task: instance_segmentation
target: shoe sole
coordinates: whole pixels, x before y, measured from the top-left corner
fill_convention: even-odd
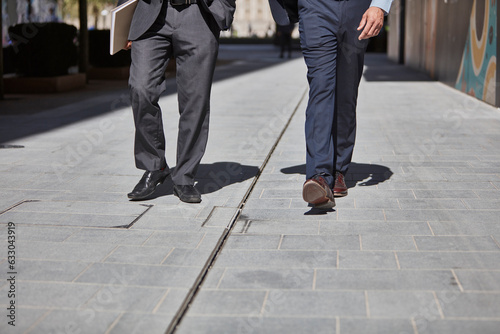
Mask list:
[[[130,196],[130,194],[127,195],[128,198],[132,200],[142,200],[147,198],[152,195],[155,191],[157,186],[164,183],[164,182],[169,175],[168,173],[165,177],[159,180],[152,190],[152,191],[144,195],[138,196]]]
[[[311,204],[316,208],[327,209],[335,207],[335,202],[328,198],[325,190],[318,184],[314,182],[309,182],[304,185],[303,190],[303,200]]]
[[[343,191],[345,192],[333,192],[334,197],[344,197],[348,195],[348,191]]]
[[[201,198],[186,199],[181,198],[181,197],[175,188],[173,192],[175,196],[179,198],[182,202],[189,203],[201,203]]]

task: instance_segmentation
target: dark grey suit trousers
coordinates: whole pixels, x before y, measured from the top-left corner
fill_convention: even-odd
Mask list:
[[[202,11],[198,4],[187,6],[172,6],[165,0],[161,12],[151,28],[132,44],[132,62],[129,81],[136,130],[134,154],[137,168],[152,171],[168,167],[165,157],[165,140],[162,119],[162,113],[158,103],[160,96],[165,89],[165,80],[164,76],[167,64],[171,56],[175,57],[177,68],[176,78],[178,93],[179,116],[176,166],[172,172],[172,181],[178,185],[193,185],[195,175],[205,150],[208,138],[211,87],[218,50],[219,31],[216,24],[207,12]]]

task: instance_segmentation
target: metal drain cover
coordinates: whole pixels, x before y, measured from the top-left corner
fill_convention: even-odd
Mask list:
[[[17,225],[42,225],[61,226],[84,227],[107,228],[129,228],[145,214],[153,205],[148,205],[132,203],[103,203],[71,201],[57,201],[25,200],[14,205],[0,213],[0,223],[14,222]]]

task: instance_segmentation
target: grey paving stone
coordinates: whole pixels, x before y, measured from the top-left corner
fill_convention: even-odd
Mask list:
[[[63,220],[69,216],[49,213],[41,213],[19,212],[14,212],[8,211],[0,216],[0,223],[5,224],[9,222],[14,222],[17,226],[22,225],[32,225],[36,226],[45,225],[63,225]]]
[[[171,320],[171,318],[164,315],[142,314],[128,313],[124,313],[116,323],[109,332],[111,334],[120,334],[124,333],[135,334],[141,334],[145,333],[152,334],[164,334]]]
[[[261,317],[256,313],[255,315],[244,317],[216,317],[218,318],[209,317],[187,316],[180,326],[178,332],[182,334],[199,333],[252,333],[273,334],[280,333],[297,334],[306,333],[329,334],[334,334],[336,326],[336,319],[315,317],[316,318],[278,317]]]
[[[358,209],[400,209],[397,198],[374,198],[362,197],[360,198],[355,198],[355,208]],[[337,207],[344,200],[343,199],[335,201],[338,202]]]
[[[32,325],[47,313],[51,310],[47,308],[25,308],[17,306],[16,309],[16,318],[13,323],[15,326],[10,325],[9,322],[13,320],[7,317],[9,314],[7,309],[4,314],[5,319],[0,322],[0,332],[8,334],[13,333],[23,333],[27,331]]]
[[[98,311],[114,311],[127,312],[148,313],[152,313],[154,309],[158,306],[167,292],[167,288],[156,288],[130,287],[114,285],[112,286],[106,286],[102,288],[86,303],[85,307]]]
[[[145,216],[141,218],[141,220],[147,217],[152,216],[160,217],[167,221],[177,221],[177,218],[198,220],[197,216],[203,208],[204,206],[193,205],[189,207],[185,207],[180,205],[171,205],[169,206],[155,206],[149,210]],[[203,219],[207,217],[201,217],[199,219]]]
[[[316,221],[328,221],[337,220],[337,212],[333,211],[329,212],[323,212],[323,211],[315,213],[311,209],[307,207],[307,203],[304,202],[304,209],[271,210],[273,209],[252,209],[244,210],[240,219],[255,220],[287,221],[295,220],[299,220],[303,222]]]
[[[465,179],[469,179],[472,178],[478,181],[479,182],[496,182],[500,180],[500,176],[496,174],[448,174],[450,175],[445,175],[445,178],[449,181],[457,182],[461,182]]]
[[[33,226],[21,224],[16,226],[16,239],[26,241],[44,241],[61,242],[65,240],[70,236],[80,230],[79,228],[70,228],[60,227],[58,228],[42,226]],[[0,239],[6,239],[7,235],[7,229],[6,224],[0,224]]]
[[[467,222],[428,222],[431,228],[435,235],[474,236],[482,236],[491,235],[496,233],[500,233],[500,228],[499,224],[495,223],[485,223],[477,221],[471,221]]]
[[[52,213],[85,214],[91,212],[97,215],[138,215],[145,211],[146,207],[144,205],[138,204],[132,202],[128,203],[99,203],[91,202],[69,201],[41,201],[37,202],[33,202],[25,203],[13,209],[14,212],[41,212]]]
[[[356,207],[356,201],[354,197],[349,198],[349,197],[345,198],[345,197],[341,199],[336,199],[336,204],[335,209],[338,211],[345,209],[355,209]],[[300,208],[304,207],[304,203],[305,203],[303,199],[293,199],[292,201],[291,208]]]
[[[180,308],[184,300],[189,292],[189,288],[169,288],[167,295],[164,298],[162,302],[156,309],[154,314],[170,315],[174,315]]]
[[[393,252],[369,251],[351,251],[339,250],[339,268],[346,269],[354,269],[358,268],[369,269],[375,268],[384,269],[397,269],[397,263]]]
[[[287,209],[291,207],[292,200],[290,199],[254,199],[246,203],[245,208],[248,209]]]
[[[439,318],[439,309],[433,294],[431,292],[411,291],[368,291],[367,296],[370,314],[371,316],[378,317],[403,318],[407,319],[422,313],[426,314],[430,313]]]
[[[162,247],[153,247],[127,246],[120,246],[115,250],[107,258],[106,256],[105,262],[125,263],[132,264],[130,263],[143,264],[161,264],[172,250],[174,248]]]
[[[500,251],[500,247],[496,244],[492,238],[488,236],[435,236],[429,237],[419,236],[415,236],[414,239],[419,250],[424,251],[439,251],[437,250],[446,251]]]
[[[461,285],[465,291],[500,291],[500,271],[472,270],[456,270],[455,272]]]
[[[219,316],[224,315],[253,315],[258,314],[261,312],[266,296],[266,291],[244,291],[222,290],[210,290],[204,289],[198,293],[194,302],[191,306],[188,314],[192,316],[209,315],[215,315]]]
[[[493,174],[498,173],[499,168],[497,166],[495,167],[476,167],[473,169],[475,174]],[[458,167],[457,169],[456,167],[457,173],[461,174],[466,173],[470,173],[471,169],[469,168],[462,168]]]
[[[374,269],[317,269],[315,288],[318,290],[438,290],[445,291],[447,290],[458,291],[458,285],[451,271],[447,270],[396,270]]]
[[[152,230],[169,231],[176,232],[193,231],[197,232],[201,230],[204,219],[184,218],[180,218],[178,217],[173,219],[171,218],[159,216],[153,216],[145,215],[134,224],[130,229],[148,230]]]
[[[437,296],[445,317],[472,318],[494,318],[498,319],[500,315],[500,294],[491,292],[481,293],[468,292],[462,293],[451,292],[447,293],[441,292],[437,292]]]
[[[119,316],[119,312],[98,312],[92,309],[76,309],[72,310],[54,310],[32,329],[28,334],[47,333],[66,333],[70,332],[93,333],[105,333],[106,331]]]
[[[273,189],[265,188],[261,189],[261,193],[260,198],[263,199],[290,199],[288,198],[297,199],[302,199],[302,195],[301,188],[299,187],[294,187],[296,188],[277,190],[278,189]]]
[[[264,250],[248,250],[224,249],[217,259],[217,265],[228,267],[264,268],[297,268],[336,267],[337,263],[337,253],[334,251],[306,251]]]
[[[191,233],[193,232],[166,232],[162,231],[160,232],[156,232],[142,245],[147,246],[155,246],[173,248],[171,247],[190,248],[196,248],[206,234],[203,232]]]
[[[335,223],[327,222],[321,222],[320,230],[320,234],[324,234],[329,235],[333,234],[338,235],[376,235],[380,236],[395,235],[407,236],[416,235],[432,235],[432,232],[427,222],[396,222],[374,221],[340,221]]]
[[[443,320],[425,321],[417,324],[418,333],[427,334],[455,333],[458,334],[479,333],[484,334],[497,334],[500,327],[500,321],[472,320],[469,319],[465,320]]]
[[[414,190],[415,196],[419,199],[453,199],[474,198],[478,198],[477,191],[465,191],[460,189],[458,190],[438,190],[432,189],[434,190]]]
[[[355,187],[349,189],[349,197],[353,195],[356,199],[356,201],[360,200],[373,199],[385,199],[383,200],[399,199],[403,198],[408,199],[415,199],[414,191],[410,189],[396,190],[379,189],[367,187]]]
[[[361,244],[362,250],[416,250],[415,244],[412,237],[408,236],[394,236],[372,235],[361,235]]]
[[[488,269],[492,270],[496,269],[500,269],[500,258],[498,257],[497,252],[416,252],[398,252],[397,254],[400,265],[402,269],[484,269]]]
[[[489,182],[449,182],[445,181],[441,182],[421,182],[417,181],[413,182],[386,182],[378,184],[379,189],[410,189],[415,190],[415,194],[419,190],[435,190],[448,191],[452,192],[458,190],[464,192],[473,190],[477,190],[494,189],[493,185]]]
[[[94,243],[121,244],[119,245],[140,245],[150,238],[153,232],[149,231],[127,230],[98,229],[97,229],[82,229],[75,233],[66,240],[66,242],[73,243],[84,243],[90,240]]]
[[[96,285],[79,284],[60,282],[42,282],[16,281],[17,295],[19,296],[18,303],[19,307],[52,308],[77,308],[82,306],[98,291],[100,287]],[[4,286],[0,291],[3,295],[7,296],[7,292],[10,286]],[[20,297],[22,296],[29,296],[29,298]]]
[[[424,199],[398,199],[399,203],[402,210],[430,209],[444,209],[442,210],[451,209],[455,209],[459,210],[467,209],[463,202],[459,198],[455,199],[446,199],[436,198],[430,199],[426,198]]]
[[[114,245],[103,244],[81,243],[41,242],[37,241],[17,241],[17,248],[19,252],[18,256],[22,259],[43,260],[66,261],[98,262],[105,258],[116,246]]]
[[[207,220],[205,221],[203,226],[211,227],[216,226],[223,227],[227,227],[230,222],[235,215],[237,208],[214,207],[207,213]]]
[[[166,257],[162,263],[163,265],[174,266],[195,266],[200,267],[204,266],[208,259],[210,255],[210,250],[188,249],[176,248],[171,252],[169,253],[168,257]]]
[[[266,236],[259,235],[243,234],[245,235],[237,234],[232,234],[228,239],[225,244],[224,248],[229,249],[278,249],[279,243],[280,245],[281,235],[264,235]]]
[[[476,210],[498,210],[500,207],[500,199],[464,199],[465,204],[471,209]]]
[[[311,289],[313,285],[314,271],[313,269],[261,269],[239,268],[227,268],[221,280],[219,287],[221,289],[307,289]]]
[[[319,222],[317,221],[306,222],[298,221],[270,221],[248,220],[239,220],[233,230],[232,235],[241,234],[281,234],[285,233],[288,235],[296,234],[305,235],[317,235],[319,232]]]
[[[12,221],[17,224],[28,224],[40,226],[41,225],[61,226],[70,227],[103,227],[107,228],[120,227],[125,227],[132,223],[136,218],[135,216],[119,215],[104,215],[82,214],[69,214],[51,213],[29,212],[10,212],[10,211],[0,216],[6,222]]]
[[[474,193],[477,194],[478,197],[484,199],[500,199],[500,190],[496,189],[495,190],[491,189],[493,190],[474,190]]]
[[[203,280],[202,288],[213,289],[219,288],[218,287],[220,282],[225,272],[225,268],[221,268],[217,267],[218,268],[211,267],[209,270],[208,275],[206,276],[204,282]]]
[[[285,250],[356,250],[360,250],[360,245],[359,236],[328,236],[320,235],[316,236],[304,235],[284,235],[281,244],[280,249]]]
[[[76,282],[85,283],[123,285],[138,285],[146,287],[163,287],[186,288],[191,286],[201,270],[201,268],[195,267],[156,266],[152,265],[123,264],[106,263],[95,263],[76,280]]]
[[[63,282],[71,282],[91,264],[87,262],[47,261],[22,259],[17,266],[17,271],[23,280],[43,281],[54,282],[60,281]]]
[[[338,220],[343,221],[378,221],[385,220],[384,211],[379,209],[378,210],[372,209],[344,209],[338,211]]]
[[[480,211],[476,210],[385,210],[386,217],[388,221],[456,221],[460,222],[475,221],[479,221],[487,223],[493,223],[498,221],[498,210],[484,210]]]
[[[409,334],[414,332],[413,327],[410,320],[396,319],[393,318],[389,319],[346,319],[342,318],[339,320],[340,326],[340,333],[358,334],[377,333],[388,333]]]
[[[325,317],[346,316],[366,316],[366,308],[364,292],[352,291],[331,292],[325,291],[318,292],[314,291],[298,291],[276,290],[271,292],[264,307],[264,316],[294,316]]]
[[[201,241],[197,247],[197,249],[205,251],[210,252],[215,248],[223,234],[224,230],[223,231],[221,227],[211,227],[209,228],[204,228],[206,229],[202,230],[206,232],[206,234]]]

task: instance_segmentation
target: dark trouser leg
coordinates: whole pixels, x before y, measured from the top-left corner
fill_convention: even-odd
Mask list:
[[[171,44],[168,39],[155,33],[146,33],[141,40],[132,41],[132,65],[131,65],[129,82],[134,120],[136,129],[134,154],[137,168],[152,171],[161,169],[167,167],[165,156],[165,142],[162,119],[162,114],[158,102],[161,94],[164,90],[164,75],[168,60],[171,54]]]
[[[356,30],[358,24],[361,20],[363,14],[368,8],[370,1],[365,0],[361,1],[352,1],[346,2],[343,15],[346,22],[353,22],[342,26],[339,35],[339,49],[337,61],[337,93],[335,121],[332,134],[335,141],[335,154],[334,161],[336,170],[342,172],[345,176],[352,158],[356,134],[356,109],[358,93],[358,88],[363,70],[364,56],[368,40],[359,41],[358,38],[360,32]]]
[[[338,7],[338,2],[328,1],[320,1],[312,3],[306,0],[299,0],[299,14],[300,20],[299,24],[302,50],[308,70],[308,78],[310,89],[306,117],[305,129],[307,153],[306,158],[306,178],[310,179],[317,174],[323,174],[328,184],[333,185],[334,165],[333,167],[334,145],[332,135],[332,130],[334,121],[337,77],[337,37],[335,33],[338,17],[332,7]],[[325,13],[328,9],[332,13]]]
[[[218,50],[218,31],[211,29],[206,20],[196,5],[192,5],[177,14],[183,19],[176,22],[180,22],[173,35],[174,55],[177,62],[177,80],[179,111],[180,115],[177,148],[177,163],[172,175],[173,183],[179,185],[193,185],[195,175],[205,151],[208,138],[211,88]]]

